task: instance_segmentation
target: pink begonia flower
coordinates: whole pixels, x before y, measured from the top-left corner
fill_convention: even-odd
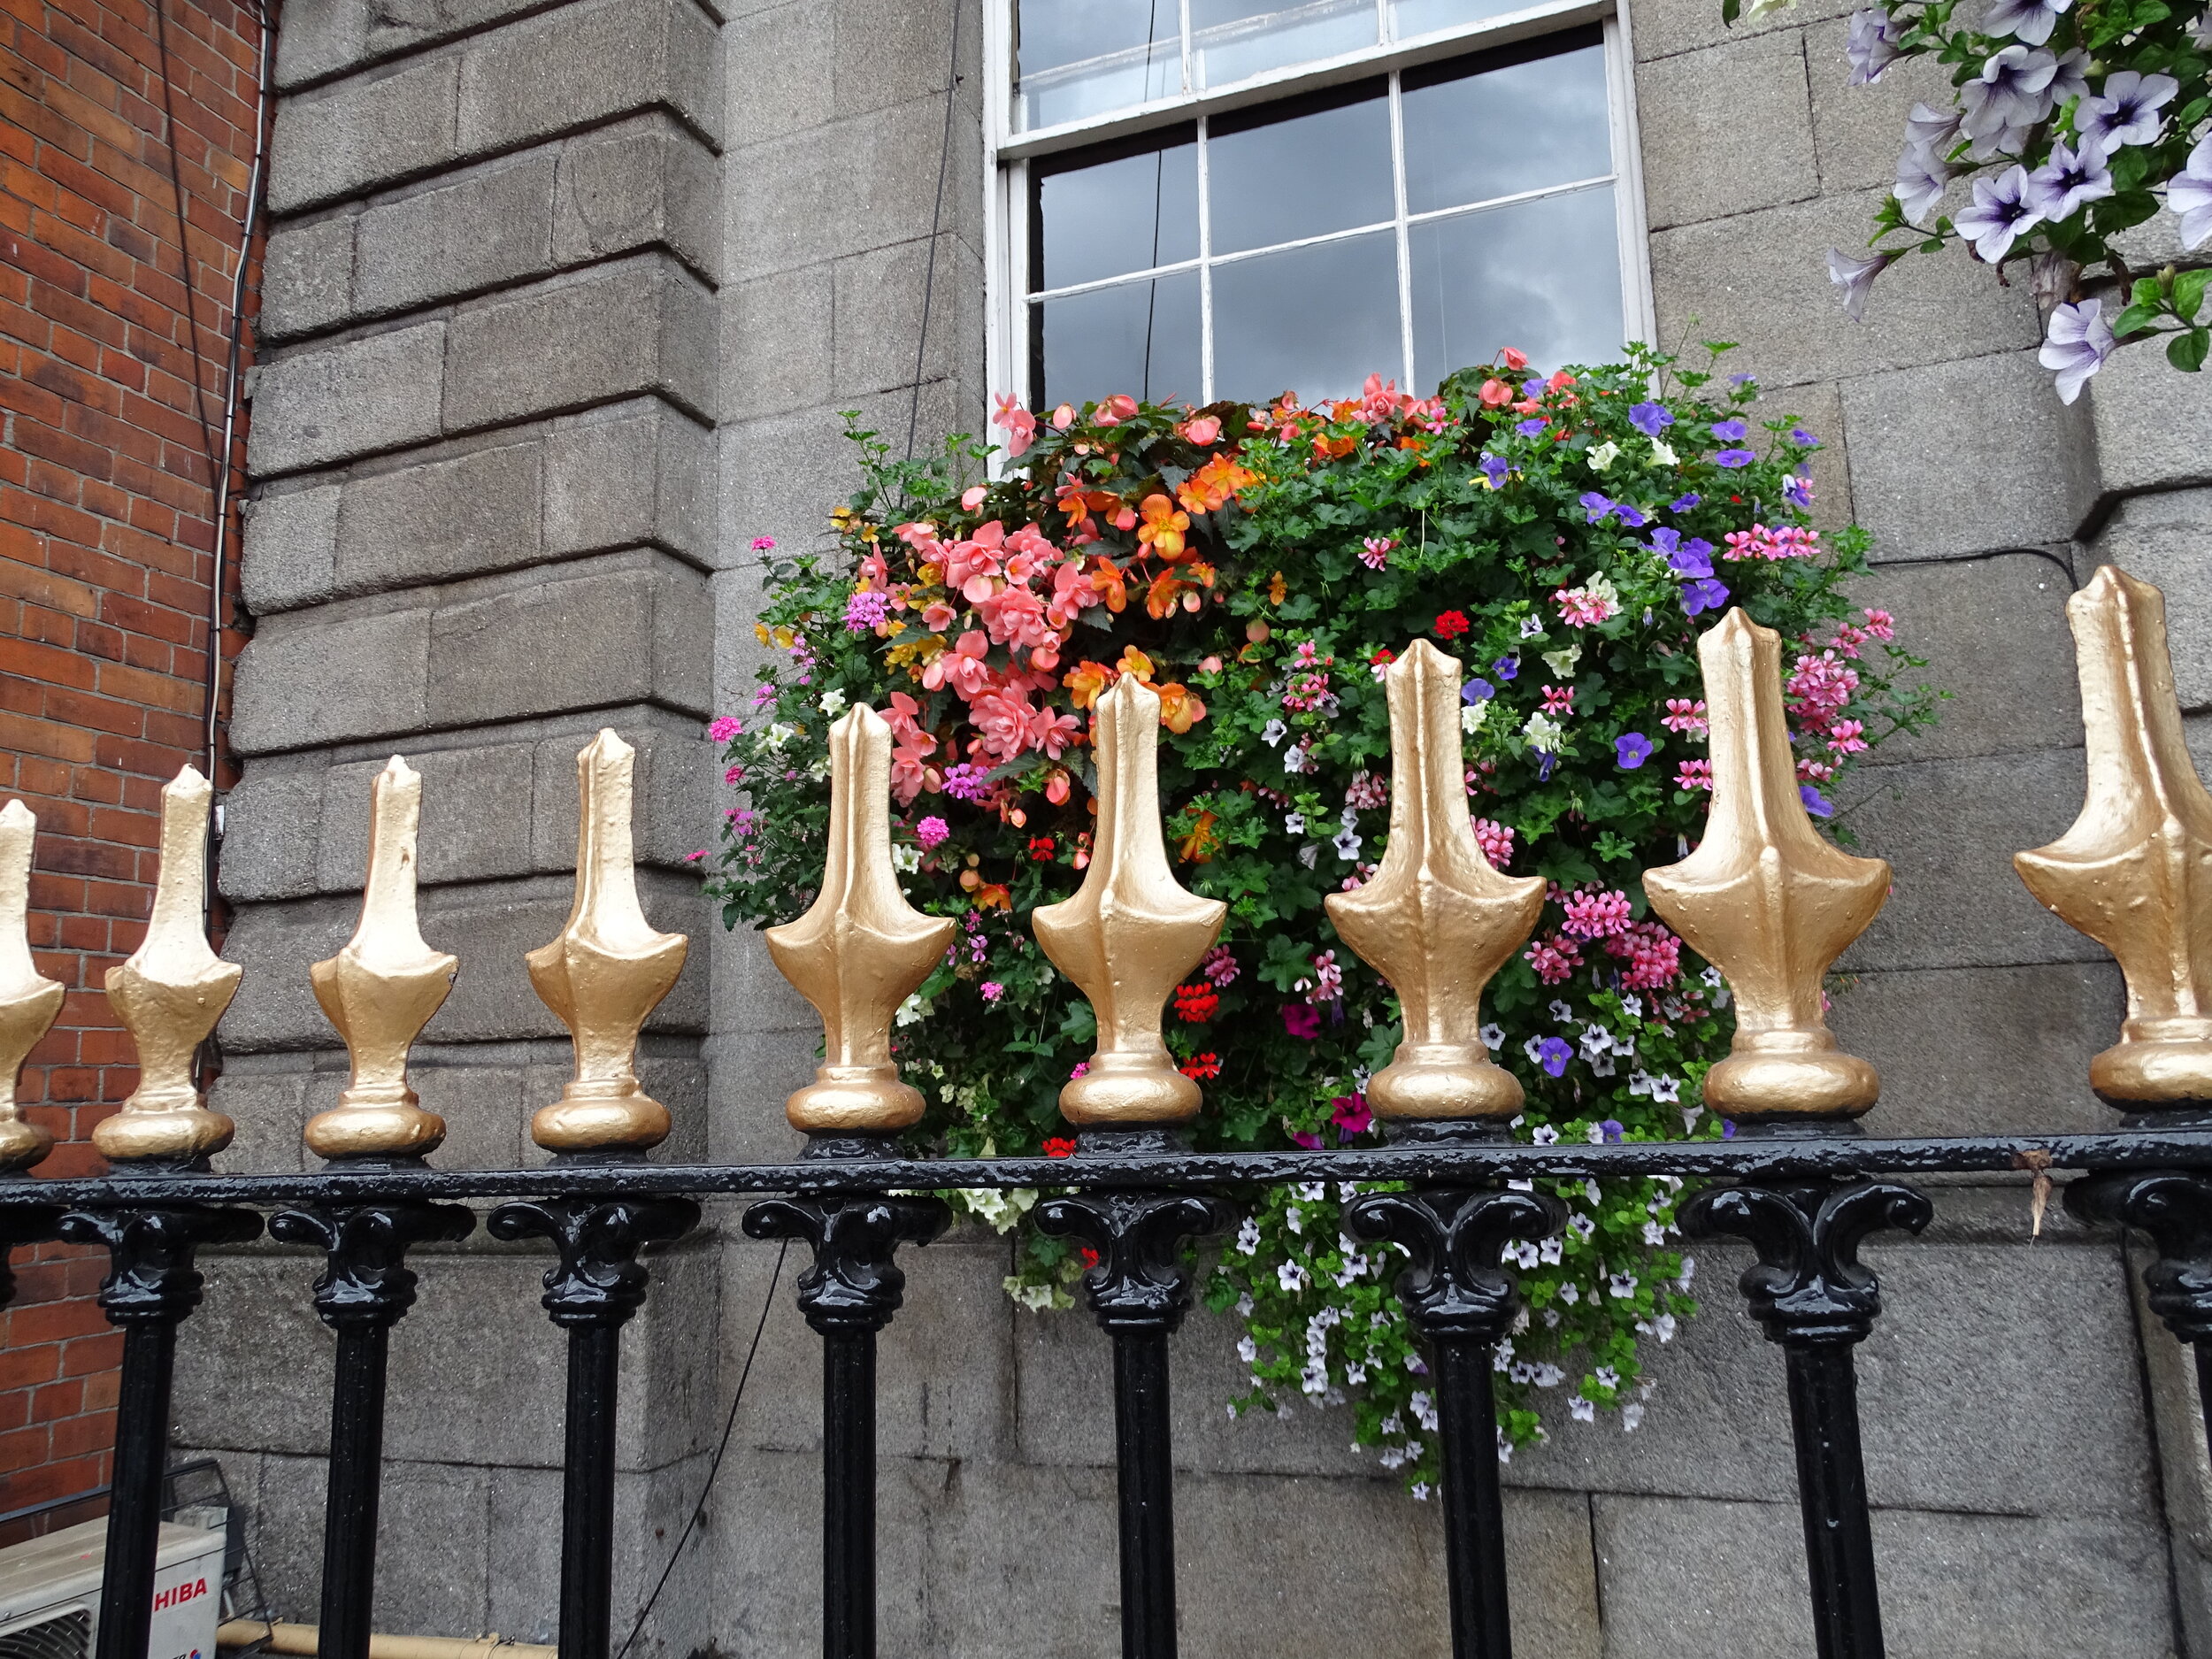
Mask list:
[[[1025,409],[1013,394],[999,394],[996,401],[997,408],[991,420],[1010,434],[1006,451],[1010,458],[1017,458],[1024,454],[1033,440],[1037,426],[1036,418]]]
[[[1071,404],[1064,403],[1054,410],[1051,419],[1051,423],[1056,430],[1064,432],[1073,424],[1077,417],[1077,412]]]
[[[1217,417],[1196,417],[1182,424],[1177,430],[1192,444],[1202,447],[1210,446],[1218,440],[1222,425]]]
[[[742,733],[742,723],[737,718],[725,715],[717,718],[710,725],[708,732],[710,741],[719,744],[726,744]]]
[[[925,851],[933,850],[949,838],[949,827],[946,820],[938,816],[929,816],[921,819],[916,827],[917,841]]]
[[[961,503],[964,509],[971,511],[980,506],[987,495],[987,487],[977,484],[962,494]]]

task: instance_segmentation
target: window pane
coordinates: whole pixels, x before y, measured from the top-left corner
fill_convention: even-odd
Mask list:
[[[1042,352],[1042,408],[1126,392],[1148,399],[1179,398],[1195,403],[1202,397],[1199,278],[1194,271],[1040,303],[1033,307]]]
[[[1026,0],[1018,12],[1019,119],[1027,129],[1110,111],[1180,92],[1180,21],[1179,0]]]
[[[1603,48],[1597,45],[1424,86],[1409,74],[1402,102],[1409,211],[1418,213],[1609,174],[1613,172]]]
[[[1394,213],[1388,105],[1379,94],[1358,102],[1254,127],[1212,134],[1209,141],[1209,183],[1213,250],[1216,256],[1387,220]]]
[[[1400,41],[1525,9],[1531,0],[1390,0],[1392,39]]]
[[[1187,142],[1161,150],[1044,176],[1039,183],[1039,234],[1041,243],[1043,287],[1056,288],[1198,257],[1196,145]]]
[[[1304,401],[1355,395],[1371,372],[1395,379],[1402,372],[1394,234],[1382,233],[1221,264],[1213,273],[1215,396],[1261,402],[1294,388]]]
[[[1603,362],[1617,357],[1624,337],[1613,192],[1609,185],[1416,225],[1409,233],[1417,386],[1432,388],[1452,370],[1491,359],[1502,346],[1525,350],[1534,367],[1548,371],[1567,362]]]
[[[1303,4],[1266,0],[1191,0],[1194,86],[1217,88],[1270,70],[1372,47],[1378,43],[1378,17],[1372,0],[1308,0]]]

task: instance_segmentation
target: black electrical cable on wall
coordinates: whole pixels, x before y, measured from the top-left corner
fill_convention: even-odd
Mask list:
[[[967,0],[951,0],[950,59],[945,93],[946,107],[931,228],[926,246],[926,283],[910,398],[905,459],[912,460],[918,434],[919,396],[933,296],[935,256],[941,227],[942,208],[957,101],[961,12]]]

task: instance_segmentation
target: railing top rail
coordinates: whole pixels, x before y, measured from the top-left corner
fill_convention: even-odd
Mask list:
[[[98,1210],[174,1202],[266,1204],[550,1195],[590,1196],[1021,1188],[1191,1190],[1322,1180],[1471,1185],[1495,1180],[1649,1176],[1768,1179],[1872,1173],[2066,1171],[2212,1166],[2212,1127],[2124,1129],[2105,1133],[1885,1139],[1847,1135],[1540,1146],[1505,1142],[1334,1150],[1229,1153],[1086,1150],[1067,1158],[911,1159],[863,1156],[752,1164],[565,1163],[527,1170],[349,1169],[311,1173],[130,1172],[99,1178],[0,1180],[0,1210],[39,1204]]]

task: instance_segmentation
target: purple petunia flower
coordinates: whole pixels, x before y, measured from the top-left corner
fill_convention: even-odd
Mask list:
[[[1907,223],[1926,229],[1931,216],[1947,191],[1951,172],[1947,162],[1919,146],[1909,145],[1899,157],[1893,192]]]
[[[1962,128],[1976,142],[1973,153],[1977,158],[2017,153],[2029,130],[2049,113],[2055,101],[2051,88],[2058,69],[2057,58],[2047,50],[2016,43],[1996,51],[1984,65],[1979,76],[1966,82],[1961,92],[1965,109]]]
[[[1618,503],[1614,505],[1614,514],[1624,526],[1631,529],[1643,528],[1647,522],[1645,513],[1625,503]]]
[[[1832,248],[1826,255],[1831,282],[1839,288],[1845,313],[1855,321],[1863,320],[1863,311],[1873,280],[1897,256],[1883,253],[1859,259]]]
[[[2013,35],[2030,44],[2040,45],[2048,40],[2059,17],[2068,10],[2072,0],[1993,0],[1980,26],[1982,33],[1993,35]]]
[[[1678,513],[1688,511],[1699,505],[1701,498],[1697,493],[1686,493],[1668,504],[1668,511]]]
[[[1517,423],[1516,429],[1521,435],[1527,437],[1537,437],[1545,430],[1548,423],[1543,418],[1532,418]]]
[[[1735,1137],[1737,1131],[1736,1124],[1732,1119],[1723,1119],[1723,1125],[1722,1140],[1732,1140]]]
[[[1816,448],[1822,447],[1822,441],[1801,426],[1793,426],[1789,434],[1792,442],[1804,448]]]
[[[1519,659],[1512,655],[1498,658],[1492,665],[1493,671],[1501,680],[1510,681],[1517,678],[1519,668]]]
[[[1616,739],[1617,764],[1620,769],[1632,770],[1640,767],[1654,751],[1654,744],[1641,733],[1630,732]]]
[[[1815,817],[1826,818],[1832,816],[1833,806],[1822,795],[1815,786],[1805,782],[1800,786],[1801,799],[1807,811]]]
[[[2094,142],[2107,152],[2128,145],[2154,143],[2163,123],[2157,111],[2175,96],[2180,87],[2175,77],[2161,74],[2144,75],[2135,71],[2119,71],[2108,76],[2100,95],[2083,98],[2076,115],[2077,130],[2085,142]]]
[[[1729,597],[1729,590],[1722,582],[1709,577],[1686,582],[1680,591],[1680,600],[1686,615],[1694,618],[1706,611],[1717,609],[1726,603]]]
[[[1755,458],[1754,452],[1747,449],[1732,448],[1717,451],[1713,458],[1716,465],[1724,468],[1739,468],[1750,465]]]
[[[1902,55],[1896,41],[1894,23],[1888,13],[1880,8],[1867,8],[1853,13],[1848,22],[1845,52],[1851,67],[1849,85],[1861,86],[1878,82],[1886,67]]]
[[[1741,419],[1732,419],[1714,423],[1709,429],[1716,439],[1727,442],[1739,442],[1746,438],[1747,431],[1747,424]]]
[[[1653,530],[1649,549],[1663,556],[1671,556],[1679,545],[1682,534],[1676,528],[1663,526]]]
[[[1713,550],[1711,544],[1701,538],[1693,538],[1671,552],[1670,565],[1675,574],[1689,578],[1707,578],[1712,575],[1711,554]]]
[[[1809,478],[1801,473],[1794,473],[1785,478],[1782,488],[1785,498],[1793,507],[1801,510],[1809,508],[1812,499],[1812,486]]]
[[[2212,234],[2212,135],[2208,135],[2192,150],[2185,169],[2168,183],[2167,206],[2181,217],[2181,236],[2185,249],[2193,250]]]
[[[1493,488],[1502,488],[1510,472],[1509,464],[1501,457],[1485,451],[1479,461],[1479,468],[1489,481]]]
[[[1973,204],[1955,215],[1953,221],[1960,234],[1971,242],[1978,257],[1993,265],[2002,262],[2016,239],[2041,221],[2041,215],[2025,202],[2029,177],[2025,167],[2015,165],[1993,181],[1983,176],[1973,180]]]
[[[1624,1137],[1624,1125],[1618,1120],[1609,1118],[1601,1121],[1597,1125],[1607,1142],[1620,1142]]]
[[[1556,765],[1557,757],[1550,752],[1545,751],[1540,754],[1539,770],[1539,781],[1548,781]]]
[[[2063,403],[2073,403],[2089,378],[2098,371],[2116,346],[2113,328],[2101,316],[2101,298],[2092,297],[2080,303],[2058,305],[2050,318],[2046,342],[2039,352],[2039,363],[2055,373],[2056,389]]]
[[[1656,438],[1662,431],[1674,423],[1674,416],[1664,405],[1655,402],[1646,402],[1632,406],[1629,411],[1629,419],[1632,424],[1647,436]]]
[[[1535,376],[1524,382],[1521,388],[1525,398],[1536,398],[1541,395],[1545,388],[1545,381],[1542,376]]]
[[[2078,153],[2061,140],[2054,142],[2048,163],[2029,174],[2024,200],[2044,220],[2055,223],[2069,219],[2085,203],[2111,196],[2116,189],[2101,146],[2093,139],[2083,139]]]
[[[1578,503],[1586,511],[1588,524],[1594,525],[1602,521],[1614,509],[1616,503],[1598,491],[1588,491],[1579,495]]]
[[[1471,703],[1488,700],[1495,696],[1495,688],[1486,680],[1478,677],[1469,680],[1463,686],[1462,695],[1463,703]]]
[[[1317,1009],[1309,1004],[1299,1003],[1282,1005],[1280,1013],[1287,1035],[1305,1041],[1315,1041],[1319,1033],[1320,1014]]]
[[[1556,1036],[1545,1039],[1539,1047],[1538,1054],[1539,1063],[1545,1072],[1555,1079],[1562,1076],[1573,1052],[1572,1047]]]

